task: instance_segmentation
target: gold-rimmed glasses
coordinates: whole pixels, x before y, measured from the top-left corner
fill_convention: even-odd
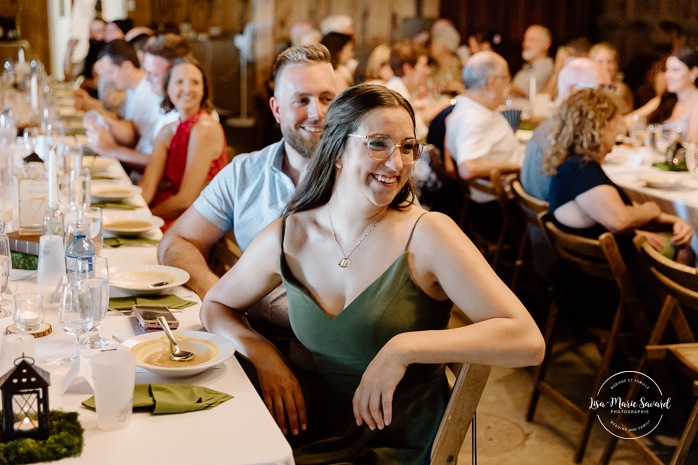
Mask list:
[[[421,141],[415,138],[410,138],[403,140],[401,144],[396,144],[390,137],[382,135],[370,135],[350,134],[347,136],[361,138],[366,146],[368,154],[373,160],[382,161],[388,159],[396,148],[400,149],[401,158],[404,164],[411,164],[415,162],[419,159],[422,153],[424,145]]]

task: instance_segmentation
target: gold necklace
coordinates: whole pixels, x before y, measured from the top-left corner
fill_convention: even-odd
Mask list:
[[[380,217],[362,237],[348,254],[345,253],[342,246],[338,240],[336,234],[334,226],[332,220],[330,208],[328,203],[328,213],[329,221],[331,228],[332,236],[338,247],[341,253],[340,260],[337,265],[342,268],[348,267],[351,263],[349,259],[354,252],[361,244],[366,238],[380,223],[387,212],[387,209]]]

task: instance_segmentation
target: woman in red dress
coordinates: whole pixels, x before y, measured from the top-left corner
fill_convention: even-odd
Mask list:
[[[211,115],[212,106],[209,96],[209,87],[204,71],[196,61],[190,58],[183,58],[176,61],[168,72],[164,82],[165,94],[162,104],[163,109],[167,112],[174,108],[180,115],[179,121],[163,127],[156,139],[151,159],[146,168],[140,184],[143,190],[142,194],[154,215],[161,217],[166,221],[163,232],[190,206],[207,183],[226,165],[228,160],[224,132],[222,126]]]

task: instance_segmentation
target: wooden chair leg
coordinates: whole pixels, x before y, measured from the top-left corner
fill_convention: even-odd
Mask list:
[[[684,430],[674,455],[669,465],[683,465],[685,462],[689,451],[698,431],[698,401],[696,401],[693,408],[687,424]]]
[[[546,372],[549,366],[552,353],[552,336],[558,312],[558,307],[554,299],[550,307],[543,332],[543,336],[546,346],[544,360],[536,369],[533,382],[533,390],[525,419],[529,422],[533,420],[538,401],[541,393],[540,387],[541,381],[545,379]]]
[[[596,393],[607,378],[620,331],[624,315],[625,309],[622,303],[619,303],[617,308],[615,314],[602,357],[601,363],[598,370],[592,391],[590,392]],[[583,428],[580,442],[575,454],[575,463],[580,463],[583,459],[593,426],[595,417],[592,411],[588,410],[584,415]]]

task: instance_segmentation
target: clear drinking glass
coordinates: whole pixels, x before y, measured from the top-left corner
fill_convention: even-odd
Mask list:
[[[86,283],[90,294],[92,310],[92,326],[80,341],[80,347],[93,348],[101,348],[107,346],[109,342],[101,337],[98,331],[98,327],[103,321],[106,315],[109,304],[109,277],[108,262],[105,257],[97,256],[92,257],[84,257],[78,258],[77,265],[77,281]]]
[[[8,236],[5,234],[0,234],[0,318],[6,317],[12,314],[12,310],[13,300],[5,298],[5,294],[8,284],[10,272],[12,268],[12,262]]]
[[[62,365],[68,365],[77,358],[79,351],[79,336],[91,328],[93,324],[92,307],[89,288],[84,281],[78,281],[64,284],[59,309],[59,320],[62,330],[74,336],[74,341],[75,353],[70,357],[61,360]]]
[[[76,168],[70,170],[69,183],[69,192],[70,210],[76,210],[89,208],[91,204],[91,175],[88,168]]]

